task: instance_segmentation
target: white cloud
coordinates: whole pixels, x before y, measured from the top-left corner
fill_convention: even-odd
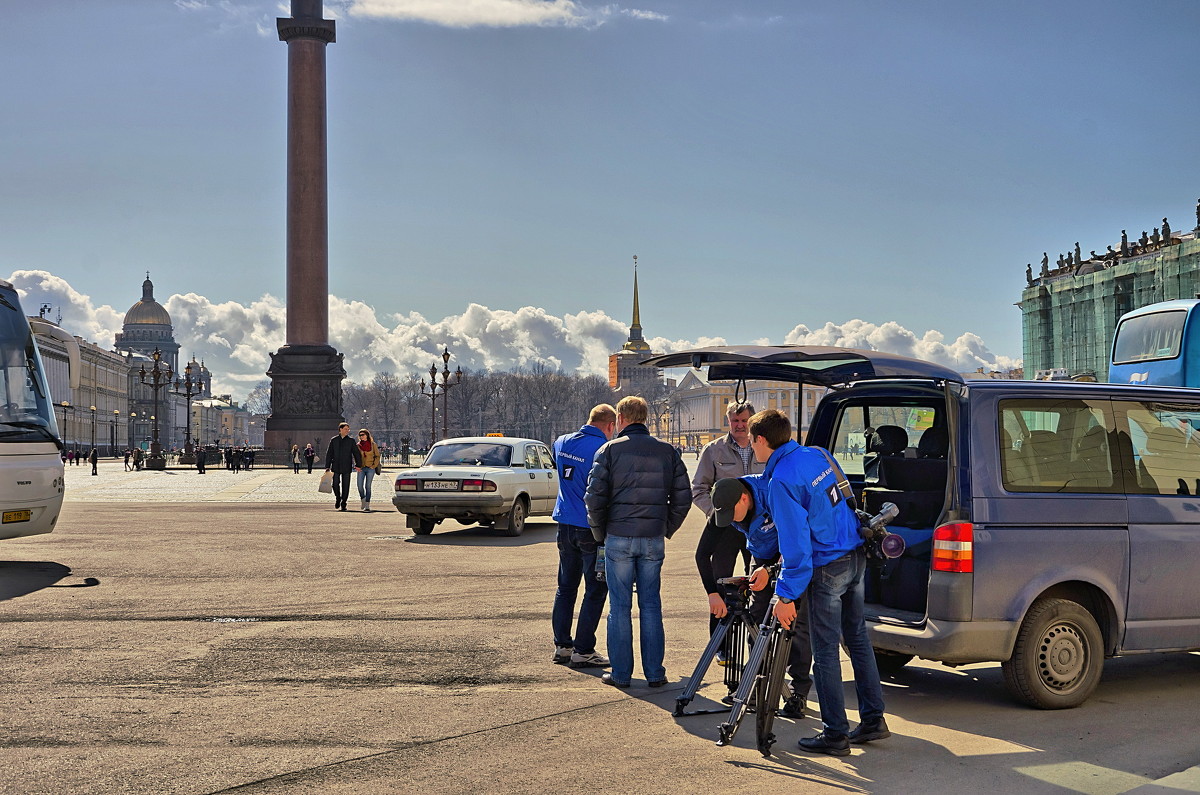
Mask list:
[[[658,12],[627,8],[614,4],[591,8],[573,0],[349,0],[346,9],[349,15],[368,18],[423,22],[455,28],[482,27],[509,27],[532,26],[591,27],[600,25],[609,19],[618,16],[647,21],[666,21],[668,17]]]
[[[363,383],[384,370],[400,376],[425,374],[447,346],[452,352],[451,368],[502,370],[541,364],[567,372],[607,376],[607,355],[619,349],[629,333],[625,323],[600,311],[583,311],[556,316],[540,308],[494,309],[472,302],[462,313],[432,321],[417,313],[383,314],[366,303],[330,295],[328,300],[330,344],[342,354],[349,379]],[[233,301],[216,303],[194,292],[158,298],[170,314],[182,359],[197,355],[214,374],[214,392],[231,394],[240,401],[266,375],[271,355],[286,342],[286,303],[270,294],[245,304]],[[921,337],[891,321],[878,326],[859,319],[839,325],[831,323],[814,330],[799,325],[785,336],[783,343],[832,345],[883,350],[943,363],[965,372],[980,368],[1004,370],[1019,364],[1017,359],[993,354],[977,335],[966,333],[948,345],[939,331],[926,331]],[[42,304],[50,304],[52,320],[61,312],[61,325],[74,334],[108,349],[112,347],[116,333],[121,331],[124,313],[106,305],[94,307],[90,296],[78,293],[64,280],[45,271],[18,270],[8,278],[19,290],[26,312],[35,313]],[[704,337],[692,341],[650,336],[647,341],[654,350],[666,352],[727,343],[722,337]],[[772,344],[765,336],[755,344]]]
[[[784,344],[821,345],[877,350],[930,361],[948,366],[959,372],[970,372],[982,367],[988,371],[995,370],[1004,371],[1020,366],[1021,359],[992,353],[979,336],[970,332],[965,333],[949,344],[945,343],[943,334],[935,330],[927,330],[920,336],[892,321],[878,325],[859,319],[852,319],[840,325],[830,322],[814,330],[799,324],[785,336]]]
[[[588,16],[579,5],[571,0],[354,0],[349,7],[349,13],[354,16],[410,21],[420,21],[451,27],[473,27],[477,26],[496,27],[578,25],[586,23]]]

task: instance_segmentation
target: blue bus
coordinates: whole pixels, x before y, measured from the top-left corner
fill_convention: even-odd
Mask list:
[[[1147,384],[1193,387],[1200,387],[1200,309],[1200,299],[1181,299],[1156,303],[1124,314],[1119,320],[1115,331],[1107,380],[1112,383]]]

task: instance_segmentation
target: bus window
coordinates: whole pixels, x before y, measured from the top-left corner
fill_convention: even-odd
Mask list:
[[[1116,331],[1112,363],[1119,364],[1173,358],[1179,355],[1187,313],[1186,311],[1166,311],[1132,317],[1120,323]]]

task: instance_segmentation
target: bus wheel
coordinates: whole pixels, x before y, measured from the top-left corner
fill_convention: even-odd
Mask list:
[[[1063,599],[1039,599],[1031,606],[1019,630],[1011,659],[1001,664],[1006,686],[1015,698],[1032,706],[1044,709],[1059,709],[1076,707],[1087,699],[1099,683],[1103,661],[1103,638],[1094,617],[1078,603]]]

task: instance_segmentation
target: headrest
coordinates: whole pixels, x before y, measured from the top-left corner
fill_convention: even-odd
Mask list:
[[[1103,427],[1096,426],[1086,431],[1077,444],[1077,451],[1082,455],[1096,454],[1103,453],[1107,448],[1107,433]]]
[[[948,451],[948,439],[945,429],[938,427],[930,427],[922,433],[917,446],[917,453],[919,458],[946,458]]]
[[[894,455],[902,453],[908,445],[908,434],[902,427],[890,425],[882,425],[875,429],[868,439],[867,446],[867,451],[884,455]]]

